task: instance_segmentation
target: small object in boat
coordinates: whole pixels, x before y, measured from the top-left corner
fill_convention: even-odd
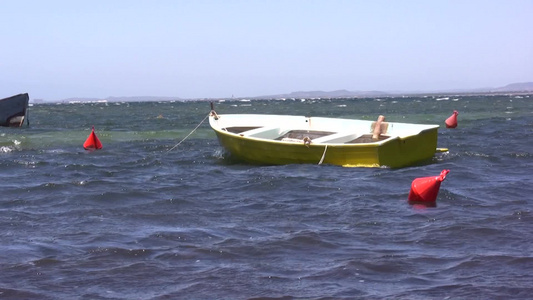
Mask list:
[[[409,194],[408,199],[410,203],[435,203],[440,187],[441,183],[446,177],[450,170],[443,170],[439,176],[425,177],[421,178],[417,178],[412,182],[411,189]]]
[[[457,119],[458,111],[456,110],[454,110],[453,114],[448,118],[446,119],[445,123],[447,128],[456,128],[457,126]]]
[[[385,120],[385,116],[381,115],[380,115],[377,120],[374,127],[373,132],[372,139],[374,140],[378,140],[380,135],[382,134],[382,124]]]
[[[103,145],[102,144],[96,135],[94,131],[94,126],[92,126],[92,130],[90,134],[86,140],[83,146],[85,150],[93,150],[102,149]]]

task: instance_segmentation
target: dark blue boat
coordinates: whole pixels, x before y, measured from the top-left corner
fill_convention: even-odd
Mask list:
[[[29,126],[29,121],[27,117],[29,99],[29,95],[27,93],[23,93],[6,98],[0,100],[0,126],[9,127],[21,127],[25,120]]]

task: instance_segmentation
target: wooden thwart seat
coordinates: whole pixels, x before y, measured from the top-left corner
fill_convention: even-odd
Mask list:
[[[251,130],[244,131],[239,133],[239,135],[249,137],[259,138],[270,139],[274,139],[278,137],[281,130],[279,126],[263,126],[265,127],[260,127],[249,129]]]
[[[346,143],[357,138],[360,135],[354,132],[339,132],[337,133],[322,137],[312,140],[312,143],[326,143],[324,144],[331,143],[338,143],[343,144],[341,143]]]

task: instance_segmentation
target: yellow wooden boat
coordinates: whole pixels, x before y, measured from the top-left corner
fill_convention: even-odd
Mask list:
[[[222,147],[230,153],[231,157],[247,163],[267,165],[294,164],[308,163],[313,164],[327,164],[357,167],[381,167],[400,168],[430,161],[437,151],[443,151],[443,149],[437,149],[438,125],[432,125],[386,122],[382,116],[376,121],[283,115],[241,114],[218,114],[212,109],[209,118],[210,125],[215,132]]]

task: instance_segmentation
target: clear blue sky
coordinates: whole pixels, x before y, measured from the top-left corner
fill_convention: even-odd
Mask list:
[[[387,91],[429,91],[503,86],[509,83],[533,81],[533,0],[382,1],[334,0],[240,0],[193,0],[189,1],[169,0],[146,1],[128,0],[61,1],[55,0],[1,0],[0,5],[0,98],[27,91],[32,99],[59,100],[71,97],[146,96],[173,96],[183,98],[211,98],[246,97],[315,90],[329,91],[343,89],[354,91],[376,90]]]

